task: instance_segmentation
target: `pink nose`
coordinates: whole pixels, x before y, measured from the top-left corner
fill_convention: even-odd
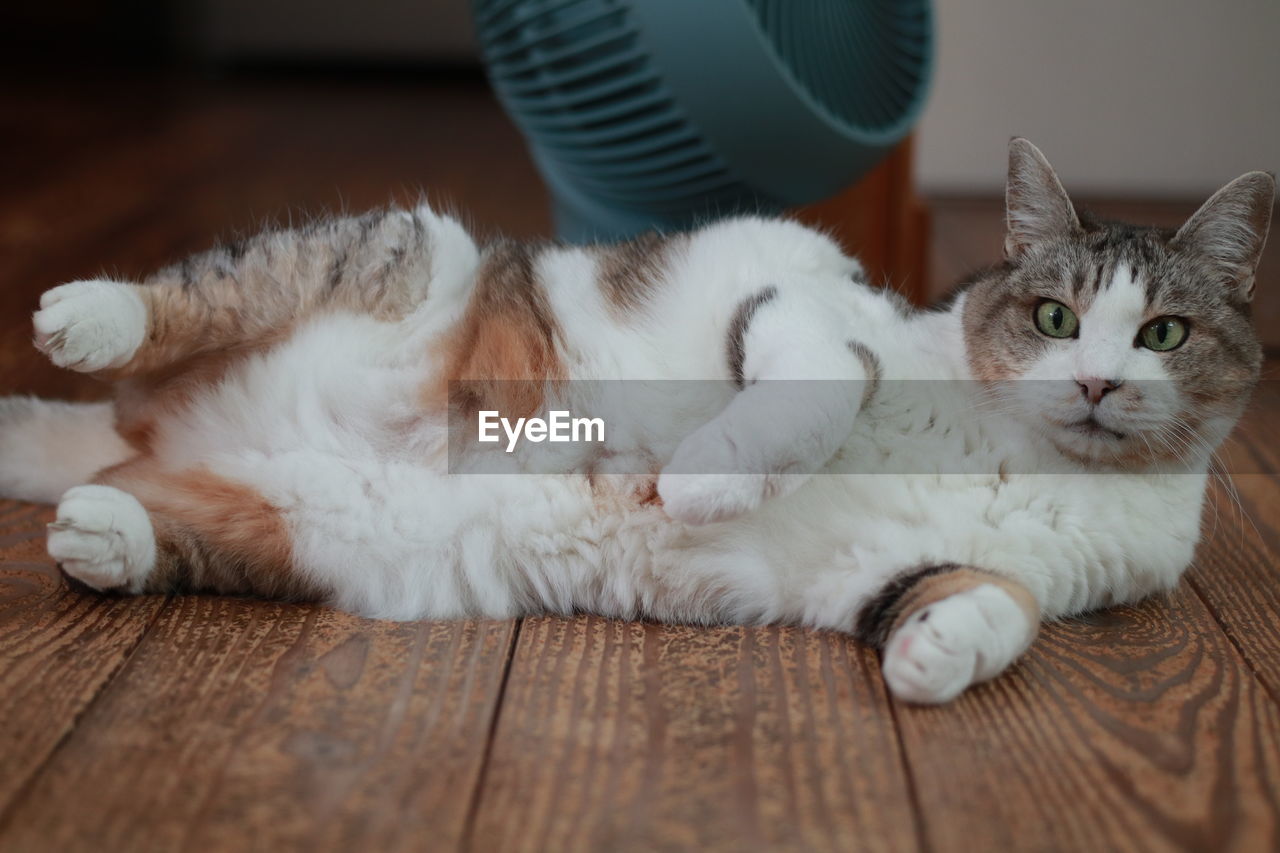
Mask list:
[[[1082,395],[1093,405],[1097,405],[1107,393],[1120,386],[1122,380],[1110,380],[1093,377],[1076,378],[1077,383],[1081,390]]]

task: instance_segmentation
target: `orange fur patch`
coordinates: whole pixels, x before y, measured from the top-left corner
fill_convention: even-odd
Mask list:
[[[1021,583],[991,572],[960,566],[954,570],[923,578],[918,582],[902,597],[890,632],[890,636],[915,613],[928,606],[949,597],[975,588],[983,584],[991,584],[1004,590],[1026,614],[1032,625],[1040,622],[1039,606],[1031,592]]]
[[[475,286],[463,318],[449,334],[444,346],[444,369],[441,379],[428,395],[429,403],[444,403],[468,416],[482,409],[498,410],[505,417],[529,417],[541,409],[547,385],[563,378],[563,368],[556,349],[558,326],[534,271],[534,252],[529,246],[505,243],[488,248],[477,273]]]
[[[149,511],[156,532],[158,551],[157,566],[146,586],[152,590],[197,589],[228,593],[253,593],[277,598],[314,599],[320,594],[292,565],[292,544],[288,527],[278,508],[251,487],[216,475],[204,468],[171,473],[160,468],[154,460],[143,457],[102,473],[98,481],[131,493]]]

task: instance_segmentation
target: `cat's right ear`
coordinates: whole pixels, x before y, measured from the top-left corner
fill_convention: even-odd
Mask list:
[[[1018,137],[1011,140],[1009,147],[1009,163],[1006,190],[1006,222],[1005,257],[1012,260],[1037,243],[1081,231],[1075,209],[1051,166],[1040,150],[1026,139]]]
[[[1218,191],[1183,225],[1174,238],[1174,244],[1198,252],[1209,259],[1223,271],[1245,301],[1253,297],[1256,270],[1267,238],[1275,196],[1276,178],[1267,172],[1255,171],[1241,176]]]

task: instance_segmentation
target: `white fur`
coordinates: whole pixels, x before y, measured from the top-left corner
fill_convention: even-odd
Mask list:
[[[58,505],[56,521],[49,526],[48,551],[67,573],[98,590],[122,589],[136,592],[154,565],[156,554],[154,534],[147,512],[133,496],[114,488],[97,485],[82,485],[69,490]]]
[[[21,500],[53,504],[68,488],[86,482],[102,469],[126,460],[131,452],[113,428],[114,413],[111,403],[75,404],[23,398],[0,399],[0,494]]]
[[[147,328],[147,310],[140,297],[129,286],[105,280],[71,282],[46,292],[41,297],[41,308],[34,317],[37,345],[58,366],[82,372],[93,372],[123,365],[131,358],[143,341]]]
[[[933,411],[888,380],[868,401],[816,391],[804,400],[784,378],[866,380],[865,366],[846,346],[853,339],[877,353],[885,379],[968,379],[960,320],[963,298],[948,312],[903,316],[886,294],[850,280],[859,267],[826,238],[792,223],[747,218],[706,227],[670,258],[667,278],[641,313],[618,319],[599,292],[593,255],[570,247],[540,255],[539,270],[562,334],[565,368],[574,379],[630,379],[615,411],[654,405],[642,380],[707,379],[660,435],[620,427],[608,437],[615,459],[672,461],[657,485],[667,509],[635,500],[654,480],[634,467],[589,482],[585,475],[542,474],[552,456],[518,450],[464,460],[480,474],[450,474],[442,413],[421,410],[421,389],[440,365],[424,362],[425,346],[461,314],[477,250],[460,228],[441,218],[433,228],[434,251],[455,259],[435,270],[422,307],[399,325],[341,313],[316,317],[271,352],[253,355],[158,429],[155,450],[175,470],[201,465],[254,487],[281,509],[292,531],[295,562],[338,606],[373,616],[407,619],[585,610],[620,617],[756,623],[779,620],[848,631],[862,604],[896,574],[923,564],[956,562],[1005,575],[1026,585],[1049,617],[1138,598],[1176,584],[1196,544],[1205,475],[1089,475],[1053,450],[1042,429],[985,417],[971,382],[937,382]],[[886,663],[890,686],[904,698],[937,702],[1006,665],[1029,643],[1031,628],[994,587],[935,604],[928,622],[893,640]],[[105,309],[119,335],[94,334],[63,362],[111,364],[128,348],[103,341],[134,340],[136,316],[115,291],[93,288],[77,306],[36,321],[48,329],[91,327]],[[746,373],[758,383],[736,394],[725,366],[725,331],[738,304],[769,285],[778,296],[758,312],[748,336]],[[1145,370],[1141,357],[1097,341],[1115,364],[1084,364],[1065,350],[1036,368],[1076,397],[1073,371]],[[79,576],[129,574],[145,563],[140,522],[116,502],[124,523],[115,557],[98,556]],[[741,415],[774,416],[771,429],[747,435]],[[570,382],[556,406],[580,413],[579,388]],[[582,462],[571,448],[555,462]],[[1034,473],[997,474],[1003,464]],[[1138,285],[1116,283],[1117,299]]]

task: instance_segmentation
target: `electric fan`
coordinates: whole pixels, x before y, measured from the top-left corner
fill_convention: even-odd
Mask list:
[[[830,196],[865,173],[907,132],[922,107],[930,66],[932,41],[930,0],[474,0],[475,23],[489,77],[502,103],[526,137],[537,165],[553,194],[559,236],[573,242],[625,237],[650,228],[677,228],[705,218],[739,210],[773,210]]]

